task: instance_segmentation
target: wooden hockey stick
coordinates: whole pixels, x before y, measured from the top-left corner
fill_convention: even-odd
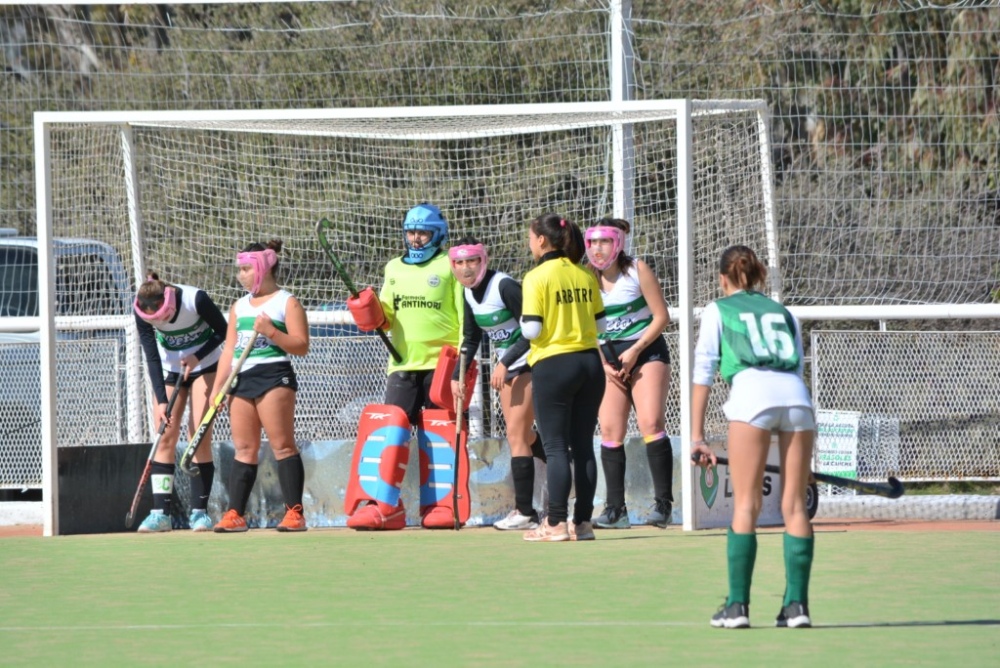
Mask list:
[[[169,420],[183,381],[183,374],[179,373],[166,408],[166,418],[159,427],[150,451],[129,511],[125,519],[125,525],[128,530],[132,527],[135,515],[146,484],[150,477],[151,469],[158,446]]]
[[[215,419],[219,409],[230,392],[234,389],[241,367],[249,355],[260,333],[254,330],[240,357],[233,365],[228,378],[220,392],[213,397],[209,407],[202,419],[197,430],[190,440],[181,458],[179,466],[181,470],[191,476],[199,475],[199,469],[193,466],[193,459],[197,450]]]
[[[459,470],[461,458],[463,417],[464,413],[464,401],[457,407],[454,470],[454,475],[452,496],[454,525],[454,530],[459,531],[461,527],[459,507]],[[459,357],[459,373],[458,386],[464,390],[465,386],[466,364],[466,352],[463,348]]]

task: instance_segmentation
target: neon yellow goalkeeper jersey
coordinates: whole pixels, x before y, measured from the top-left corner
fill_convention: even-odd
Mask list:
[[[388,373],[435,369],[442,346],[446,345],[459,346],[462,318],[464,310],[462,285],[454,278],[446,252],[441,251],[429,261],[419,265],[405,264],[400,257],[392,260],[385,266],[384,281],[379,297],[386,316],[391,324],[390,333],[393,345],[401,355],[402,363],[389,358]]]

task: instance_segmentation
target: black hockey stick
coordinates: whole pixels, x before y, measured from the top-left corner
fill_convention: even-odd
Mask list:
[[[125,519],[125,525],[128,530],[132,527],[135,515],[146,484],[150,477],[151,469],[158,446],[172,413],[173,408],[183,381],[183,373],[179,373],[166,409],[166,418],[159,427],[150,451],[129,511]]]
[[[234,388],[240,369],[253,348],[260,332],[254,331],[240,356],[232,366],[229,376],[221,390],[213,398],[195,433],[190,439],[186,448],[182,455],[179,466],[188,476],[195,476],[200,474],[199,468],[193,466],[193,459],[200,444],[215,420],[219,409],[228,395]]]
[[[605,340],[600,345],[604,356],[608,363],[617,371],[621,371],[623,367],[620,360],[616,354],[613,347],[609,341]]]
[[[462,432],[464,409],[464,399],[456,409],[456,429],[453,488],[452,494],[454,527],[454,531],[459,531],[461,527],[459,507],[459,472],[462,443]],[[459,374],[458,385],[464,392],[466,369],[466,351],[462,350],[459,359]]]
[[[857,490],[864,493],[895,499],[901,497],[905,492],[903,484],[895,477],[889,475],[887,483],[875,482],[866,482],[823,473],[811,472],[810,474],[813,480],[824,483]],[[772,464],[765,464],[765,472],[781,474],[780,467]],[[729,466],[728,458],[716,456],[717,463]],[[697,453],[692,453],[692,461],[697,464]]]
[[[615,370],[620,372],[623,368],[621,361],[615,352],[614,348],[609,340],[605,340],[600,345],[603,355],[608,362]],[[626,388],[631,388],[630,382],[631,378],[628,376],[621,381],[625,384]]]
[[[320,244],[337,273],[345,284],[352,297],[357,299],[359,292],[356,286],[347,271],[334,252],[328,239],[327,232],[333,229],[333,225],[327,218],[323,218],[317,225],[317,233]],[[384,330],[376,329],[377,333],[391,355],[397,363],[403,362],[402,357],[392,344]]]

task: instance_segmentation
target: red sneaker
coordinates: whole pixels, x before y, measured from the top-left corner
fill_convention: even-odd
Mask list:
[[[243,517],[239,515],[235,509],[229,509],[218,523],[214,527],[214,532],[221,533],[225,533],[246,532],[248,529],[247,525]]]
[[[286,506],[287,510],[283,519],[277,527],[278,532],[301,532],[307,530],[305,519],[302,513],[303,509],[299,503],[291,507]]]

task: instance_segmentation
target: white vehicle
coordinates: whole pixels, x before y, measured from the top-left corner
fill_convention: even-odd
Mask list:
[[[16,230],[0,228],[0,365],[4,381],[0,384],[0,489],[40,488],[42,482],[40,417],[41,403],[38,329],[24,326],[25,319],[39,316],[38,242],[35,237],[18,236]],[[130,312],[131,282],[118,254],[110,245],[95,240],[62,238],[53,241],[56,260],[56,316],[71,316]],[[117,423],[121,418],[108,408],[120,406],[123,389],[123,351],[122,330],[74,331],[60,330],[59,341],[81,341],[81,345],[59,348],[57,367],[58,377],[78,376],[80,394]],[[83,379],[100,373],[90,370],[88,360],[102,355],[102,366],[112,369],[113,381],[83,385]],[[110,349],[113,359],[107,360]]]

